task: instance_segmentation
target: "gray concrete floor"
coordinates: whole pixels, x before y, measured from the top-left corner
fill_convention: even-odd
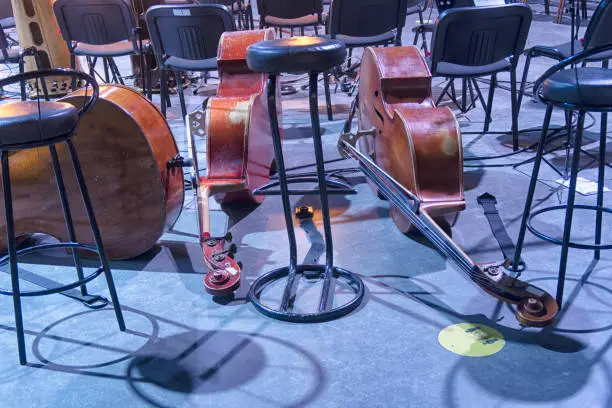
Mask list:
[[[190,191],[175,231],[165,234],[155,248],[137,259],[113,263],[113,271],[128,328],[126,333],[119,332],[111,309],[92,311],[62,296],[24,299],[27,350],[31,364],[22,368],[18,363],[11,299],[0,296],[0,397],[3,407],[370,407],[611,407],[612,254],[604,252],[600,261],[594,264],[591,251],[570,250],[565,309],[553,326],[543,330],[520,328],[510,308],[500,304],[466,279],[424,239],[400,235],[388,215],[388,204],[375,196],[361,177],[353,178],[358,194],[332,199],[335,264],[360,274],[368,289],[362,306],[349,316],[324,324],[289,324],[263,317],[244,299],[251,282],[264,272],[288,264],[288,249],[279,199],[271,197],[253,211],[234,211],[229,221],[244,267],[243,283],[232,302],[219,302],[204,292],[202,283],[204,267],[197,239],[196,211]],[[500,160],[466,162],[465,174],[467,207],[452,230],[454,240],[478,262],[499,261],[502,257],[475,198],[484,192],[493,193],[510,236],[516,239],[532,166],[492,167],[486,165],[519,163],[534,156],[530,151]],[[498,354],[482,358],[460,357],[442,348],[436,340],[441,329],[459,322],[484,323],[502,332],[507,344]],[[313,162],[307,115],[307,93],[303,91],[284,100],[285,154],[289,166]],[[560,248],[528,236],[523,257],[529,266],[523,277],[554,294]],[[509,135],[464,135],[464,156],[508,153]],[[569,26],[552,24],[552,17],[536,14],[528,44],[556,44],[569,39]],[[333,95],[337,121],[323,123],[326,160],[337,158],[335,144],[351,98],[339,92]],[[535,198],[538,206],[563,203],[568,191],[554,181],[559,177],[545,165]],[[60,261],[22,263],[23,270],[61,281],[70,281],[73,271]],[[506,132],[510,126],[509,92],[497,89],[491,130]],[[321,246],[308,242],[312,226],[297,226],[300,259],[323,259]],[[544,114],[543,106],[525,99],[520,116],[521,129],[540,127]],[[572,236],[578,241],[589,242],[593,235],[594,216],[578,210]],[[181,150],[187,149],[177,96],[173,96],[173,105],[168,118]],[[464,132],[482,129],[483,112],[480,106],[458,117]],[[557,237],[561,234],[562,213],[540,217],[538,226]],[[306,308],[317,300],[316,285],[302,282],[300,307]],[[529,80],[535,80],[552,62],[542,58],[533,62]],[[588,118],[588,136],[597,140],[598,118]],[[537,131],[521,134],[521,146],[528,146],[538,138]],[[91,293],[108,294],[103,279],[90,284]],[[216,210],[214,228],[223,231],[226,215]],[[610,218],[605,216],[604,241],[611,242]],[[580,175],[595,181],[596,170],[591,164]],[[565,157],[562,152],[548,156],[561,169]],[[189,97],[190,110],[199,108],[202,96]],[[292,204],[317,203],[310,198],[294,197]],[[8,275],[0,274],[0,285],[9,287]],[[558,112],[552,120],[556,127],[564,124]],[[578,202],[594,202],[594,196],[579,196]],[[441,92],[443,79],[435,79],[435,92]],[[411,44],[412,34],[406,29],[404,41]],[[356,164],[349,161],[334,165],[352,167]],[[596,153],[597,142],[586,147]],[[313,222],[322,231],[319,216]],[[611,186],[609,170],[605,184]]]

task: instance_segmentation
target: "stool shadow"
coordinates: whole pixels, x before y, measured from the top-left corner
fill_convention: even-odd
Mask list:
[[[243,332],[227,330],[200,330],[166,318],[123,305],[123,310],[143,316],[152,323],[151,333],[134,332],[129,329],[126,333],[145,338],[147,343],[135,351],[123,350],[121,346],[100,344],[95,340],[80,340],[62,336],[57,326],[70,323],[75,317],[88,318],[91,313],[112,312],[112,309],[89,310],[65,317],[39,331],[27,330],[27,334],[35,337],[32,348],[40,363],[28,363],[29,367],[112,380],[126,381],[133,394],[152,406],[165,408],[172,397],[182,399],[186,395],[207,395],[230,390],[236,390],[252,398],[270,402],[270,397],[240,387],[261,377],[266,369],[275,370],[279,382],[287,376],[286,370],[297,370],[309,379],[301,378],[301,384],[307,384],[292,403],[282,403],[286,406],[303,407],[313,403],[325,387],[326,379],[325,372],[314,354],[290,342],[261,333],[270,324],[267,320],[250,332]],[[40,341],[45,340],[67,344],[69,350],[86,347],[95,355],[97,350],[119,354],[118,358],[105,362],[88,365],[68,365],[52,361],[41,354]],[[298,365],[271,363],[261,343],[270,343],[265,347],[283,348],[308,364],[310,370],[304,370],[304,363]],[[159,337],[161,324],[182,332],[168,337]],[[0,326],[3,330],[14,331],[12,327]],[[166,393],[168,398],[160,398],[160,393]],[[277,406],[281,401],[273,401]]]

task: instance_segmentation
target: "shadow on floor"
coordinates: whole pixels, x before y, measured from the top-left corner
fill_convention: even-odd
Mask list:
[[[238,390],[251,399],[274,403],[278,406],[303,407],[313,402],[325,387],[326,375],[317,358],[308,351],[290,342],[263,334],[264,330],[271,322],[265,321],[249,333],[227,330],[199,330],[184,324],[132,308],[123,306],[123,310],[131,314],[132,321],[137,317],[151,322],[151,329],[145,333],[128,329],[123,335],[141,337],[145,344],[135,351],[124,350],[115,340],[110,346],[103,343],[104,335],[88,333],[84,335],[93,339],[77,339],[53,333],[62,330],[59,326],[73,324],[75,319],[100,319],[99,314],[111,311],[107,309],[81,312],[61,319],[39,331],[27,330],[26,335],[35,336],[31,352],[41,363],[28,363],[29,367],[66,373],[114,380],[125,381],[133,393],[151,406],[160,407],[179,406],[187,398],[191,399],[229,390]],[[287,384],[292,390],[284,401],[272,401],[258,385],[269,383]],[[65,363],[83,359],[70,357],[74,352],[89,355],[91,360],[109,352],[120,357],[93,364],[77,366]],[[283,349],[283,355],[292,355],[291,359],[280,361],[266,351]],[[171,331],[180,331],[180,333],[165,337],[159,337],[161,325],[170,326]],[[56,362],[41,351],[41,342],[49,343],[44,348],[60,360]],[[12,327],[0,326],[3,330],[14,331]]]

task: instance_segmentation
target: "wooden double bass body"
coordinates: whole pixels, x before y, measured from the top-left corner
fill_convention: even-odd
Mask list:
[[[359,87],[359,129],[378,129],[375,137],[367,136],[360,145],[363,152],[373,155],[377,163],[390,175],[421,199],[421,208],[427,211],[434,218],[452,216],[465,208],[463,183],[462,142],[458,123],[452,111],[448,107],[439,108],[435,106],[431,93],[431,74],[419,51],[412,47],[391,47],[379,49],[367,48],[364,52]],[[401,232],[407,232],[412,229],[411,223],[393,206],[390,214]]]
[[[156,107],[147,99],[132,89],[117,85],[101,85],[99,99],[92,109],[82,117],[76,133],[73,137],[106,250],[111,259],[123,259],[135,257],[150,249],[166,229],[173,225],[180,213],[184,197],[183,173],[181,168],[169,168],[168,164],[179,152],[167,122]],[[44,233],[63,241],[68,241],[62,208],[59,199],[48,147],[13,152],[10,156],[10,169],[16,236],[25,236],[35,233]],[[73,217],[77,240],[82,243],[94,245],[93,238],[65,144],[58,144],[57,148]],[[87,91],[82,89],[60,100],[77,105],[82,104]],[[0,216],[0,252],[6,248],[6,218]],[[4,205],[0,196],[0,209]]]
[[[358,96],[339,142],[341,152],[358,160],[363,171],[381,195],[390,201],[392,218],[403,232],[413,227],[417,229],[435,245],[443,254],[456,263],[458,269],[483,290],[502,301],[516,305],[516,318],[522,325],[539,327],[549,324],[557,315],[559,308],[554,298],[546,291],[505,273],[506,263],[475,264],[435,221],[437,217],[455,213],[465,207],[463,184],[462,146],[459,128],[453,113],[448,108],[436,108],[431,97],[431,76],[423,57],[415,47],[395,47],[391,48],[366,48],[362,60]],[[357,107],[359,112],[359,132],[350,134],[351,121]]]
[[[260,203],[264,197],[253,195],[255,190],[269,181],[274,158],[268,111],[267,88],[267,78],[264,74],[252,72],[246,64],[246,51],[249,46],[257,42],[274,39],[274,31],[270,29],[223,33],[218,50],[218,62],[219,82],[217,95],[208,99],[204,117],[196,120],[203,123],[202,130],[207,136],[207,175],[198,179],[198,198],[200,239],[206,263],[210,270],[204,281],[206,290],[213,295],[228,295],[239,286],[241,267],[233,258],[233,251],[224,249],[225,239],[212,238],[210,232],[209,199],[212,195],[219,203],[228,204],[239,202]],[[277,112],[281,112],[280,97],[277,97]],[[193,126],[194,117],[190,117],[188,128]],[[192,157],[198,156],[192,147]]]

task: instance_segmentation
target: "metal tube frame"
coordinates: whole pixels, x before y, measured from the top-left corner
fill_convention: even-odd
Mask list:
[[[1,150],[0,159],[2,171],[2,181],[7,237],[7,255],[0,260],[1,264],[9,263],[11,278],[11,291],[0,290],[0,293],[12,296],[14,309],[19,358],[21,366],[27,364],[27,359],[21,300],[22,296],[39,296],[66,291],[80,286],[82,295],[87,296],[86,284],[104,272],[120,331],[125,331],[126,328],[102,239],[76,150],[70,139],[65,139],[69,155],[72,162],[82,199],[90,224],[96,247],[75,243],[76,236],[61,169],[54,143],[49,145],[51,159],[67,229],[71,242],[34,246],[17,251],[16,247],[9,160],[8,150]],[[60,287],[38,291],[22,292],[19,285],[18,256],[51,248],[66,248],[71,250],[77,271],[78,280]],[[84,277],[81,260],[78,254],[78,249],[83,249],[97,252],[102,266],[89,275]]]
[[[289,245],[289,266],[274,270],[259,277],[252,285],[249,292],[249,299],[260,312],[275,319],[293,322],[318,322],[331,320],[348,314],[361,304],[364,294],[364,284],[357,275],[333,265],[333,246],[326,177],[318,111],[317,81],[319,72],[310,72],[309,77],[309,100],[318,186],[324,230],[326,260],[325,265],[299,265],[297,259],[297,246],[290,197],[289,185],[291,181],[287,175],[284,160],[276,106],[277,74],[269,75],[267,100],[269,116],[281,197]],[[324,280],[318,310],[313,313],[299,313],[291,311],[294,298],[294,289],[297,278],[301,274],[316,275]],[[266,285],[287,276],[287,281],[278,310],[265,305],[260,300],[260,293]],[[332,282],[334,277],[344,277],[355,291],[355,296],[349,302],[334,308],[332,298]]]

